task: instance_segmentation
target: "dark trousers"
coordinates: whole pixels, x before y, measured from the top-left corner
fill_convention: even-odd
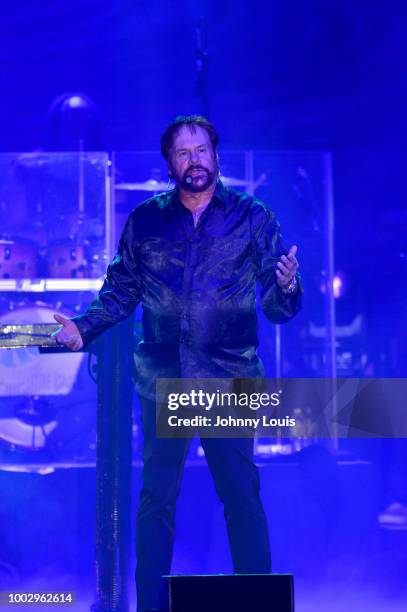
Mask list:
[[[175,510],[185,461],[190,441],[186,439],[165,439],[155,437],[155,402],[141,400],[142,418],[144,438],[142,457],[144,465],[142,473],[142,487],[137,515],[136,534],[136,547],[137,559],[136,580],[139,611],[159,607],[159,599],[161,576],[170,573],[175,531]],[[224,511],[234,571],[238,573],[269,573],[271,569],[270,551],[267,522],[260,497],[258,468],[253,462],[253,439],[218,439],[202,438],[201,441],[218,496],[224,505]]]

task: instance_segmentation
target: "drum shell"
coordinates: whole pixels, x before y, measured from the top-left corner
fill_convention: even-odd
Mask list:
[[[86,246],[83,244],[77,244],[69,240],[59,240],[50,243],[47,250],[47,276],[50,278],[86,278],[88,275],[88,264],[86,256]]]
[[[17,238],[10,240],[0,240],[0,278],[4,279],[9,278],[37,278],[39,269],[38,245],[34,242],[27,239],[21,239]]]

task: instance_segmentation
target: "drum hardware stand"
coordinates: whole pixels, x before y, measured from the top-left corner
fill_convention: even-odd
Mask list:
[[[84,177],[84,154],[83,141],[84,140],[80,139],[79,144],[79,154],[78,183],[78,209],[79,217],[83,219],[85,210],[85,200]]]
[[[196,68],[196,77],[195,94],[200,99],[200,103],[202,110],[202,114],[207,118],[209,114],[208,77],[208,64],[207,41],[207,22],[202,16],[198,21],[195,28],[196,43],[195,54],[196,58],[195,62]]]
[[[96,549],[95,563],[96,567],[96,601],[90,609],[95,612],[128,612],[129,607],[127,590],[131,539],[130,535],[131,515],[131,458],[133,389],[132,378],[134,344],[133,340],[134,317],[132,316],[102,335],[96,344],[97,356],[98,400],[97,425],[97,434]]]

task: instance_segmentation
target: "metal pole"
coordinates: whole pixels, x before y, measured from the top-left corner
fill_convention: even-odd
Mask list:
[[[201,111],[204,116],[209,117],[208,74],[208,64],[207,41],[207,21],[204,17],[200,17],[197,22],[195,29],[196,43],[196,47],[195,51],[196,57],[196,79],[195,94],[200,100]]]
[[[336,331],[335,300],[333,292],[334,266],[334,199],[332,169],[332,154],[327,152],[324,156],[324,200],[326,211],[327,261],[327,279],[325,295],[325,316],[327,332],[326,336],[327,362],[326,374],[327,378],[331,380],[331,386],[332,408],[329,417],[329,428],[334,449],[337,450],[338,446],[336,416],[337,412],[336,407],[335,382],[337,373],[336,368]]]
[[[133,388],[131,376],[133,364],[133,335],[134,323],[133,315],[103,335],[98,342],[98,390],[96,491],[96,546],[95,555],[96,577],[96,600],[91,609],[95,612],[127,612],[129,608],[127,589],[130,551],[131,497],[130,493],[131,473],[131,443]]]
[[[106,196],[105,205],[105,239],[106,261],[109,262],[113,258],[116,241],[115,230],[115,195],[114,186],[115,158],[113,152],[112,158],[107,160],[105,168],[105,192]]]

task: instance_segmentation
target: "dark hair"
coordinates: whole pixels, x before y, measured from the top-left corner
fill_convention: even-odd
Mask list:
[[[165,160],[168,161],[171,147],[175,136],[182,126],[188,126],[192,132],[196,132],[196,127],[202,127],[208,134],[214,151],[215,151],[219,141],[219,137],[214,127],[210,121],[204,117],[199,115],[180,115],[175,118],[165,130],[162,135],[160,140],[161,152]]]

